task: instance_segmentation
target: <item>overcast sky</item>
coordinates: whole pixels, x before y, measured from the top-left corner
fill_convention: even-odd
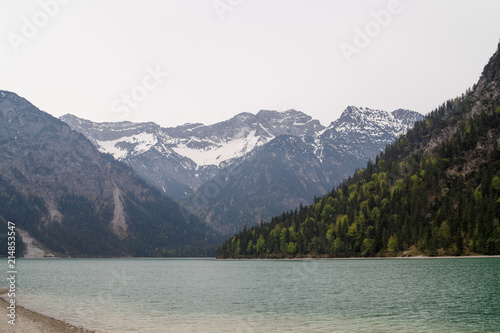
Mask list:
[[[43,0],[36,1],[0,0],[0,89],[12,91],[24,97],[41,109],[55,116],[71,113],[94,121],[154,121],[165,127],[197,122],[209,124],[224,120],[242,112],[256,113],[262,109],[283,111],[291,108],[303,111],[326,125],[338,118],[347,105],[363,106],[391,111],[398,108],[411,109],[425,114],[449,98],[455,98],[477,81],[485,64],[495,51],[500,38],[500,0],[381,1],[291,0]]]

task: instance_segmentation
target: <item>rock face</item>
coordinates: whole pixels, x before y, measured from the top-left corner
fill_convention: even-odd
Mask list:
[[[0,150],[2,154],[0,161],[0,220],[13,222],[36,239],[47,249],[60,254],[73,256],[170,255],[179,252],[181,247],[188,245],[204,246],[204,241],[198,241],[212,236],[206,225],[183,213],[175,202],[161,195],[159,191],[147,184],[131,169],[111,156],[102,154],[82,135],[74,131],[65,123],[41,111],[24,99],[11,92],[0,91]]]
[[[356,169],[365,165],[368,159],[373,158],[397,137],[402,134],[423,116],[416,112],[402,109],[391,112],[349,106],[339,118],[326,127],[302,112],[294,110],[282,112],[262,110],[256,114],[242,113],[226,121],[207,126],[202,124],[188,124],[172,128],[163,128],[153,123],[95,123],[67,114],[60,119],[87,137],[101,152],[109,153],[130,166],[147,181],[200,214],[206,223],[226,233],[241,229],[244,224],[251,225],[303,203],[310,203],[314,196],[327,192]]]

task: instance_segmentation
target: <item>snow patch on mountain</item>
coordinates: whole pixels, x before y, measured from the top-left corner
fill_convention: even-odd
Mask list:
[[[201,148],[197,148],[188,145],[193,141],[178,143],[175,147],[171,148],[180,155],[190,159],[200,166],[217,165],[232,159],[242,157],[259,145],[264,144],[260,141],[260,137],[256,135],[257,130],[253,130],[244,135],[237,135],[233,138],[224,140],[218,143],[213,142],[212,145]]]
[[[112,140],[95,140],[97,144],[97,147],[101,152],[111,154],[116,159],[121,160],[128,156],[132,156],[137,154],[141,154],[147,151],[152,147],[158,142],[155,135],[151,133],[139,133],[134,135],[122,137],[118,139]]]

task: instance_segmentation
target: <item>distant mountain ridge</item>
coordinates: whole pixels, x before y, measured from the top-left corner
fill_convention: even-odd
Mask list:
[[[143,123],[120,122],[116,123],[96,123],[68,114],[60,117],[61,120],[69,124],[90,139],[103,152],[112,154],[116,159],[123,159],[143,152],[160,142],[165,144],[179,155],[192,159],[198,167],[209,166],[218,166],[232,159],[241,157],[257,146],[267,143],[274,137],[285,134],[302,137],[315,135],[325,128],[316,120],[300,111],[290,110],[282,112],[262,110],[255,115],[250,113],[241,113],[226,121],[210,125],[204,125],[200,123],[183,125],[171,128],[162,128],[153,122]],[[156,137],[147,136],[137,137],[139,133],[152,134]],[[116,144],[129,141],[131,146]],[[128,137],[135,134],[136,139]],[[145,145],[137,145],[140,141]]]
[[[303,137],[313,135],[324,128],[319,122],[299,111],[291,110],[282,112],[262,110],[257,115],[242,113],[226,121],[211,125],[195,124],[187,124],[171,128],[162,128],[154,123],[132,123],[128,122],[112,123],[95,123],[68,114],[59,118],[68,124],[75,130],[85,135],[101,152],[108,153],[130,165],[144,178],[174,198],[180,199],[196,190],[200,185],[214,177],[217,171],[240,159],[257,147],[262,146],[277,136],[287,134]]]
[[[413,126],[414,122],[424,117],[417,112],[401,109],[390,112],[361,107],[348,106],[340,118],[326,127],[316,120],[300,111],[290,110],[284,112],[261,110],[257,114],[241,113],[228,120],[211,125],[204,125],[200,123],[183,125],[171,128],[163,128],[153,122],[141,123],[122,122],[112,123],[96,123],[67,114],[59,118],[74,129],[83,134],[103,152],[112,154],[117,160],[124,160],[144,153],[155,148],[159,150],[155,145],[160,145],[166,154],[177,154],[182,157],[191,159],[198,169],[208,166],[222,167],[230,161],[244,156],[255,148],[263,145],[280,135],[292,135],[303,139],[307,137],[318,139],[326,132],[330,133],[359,134],[361,138],[368,135],[371,139],[391,141],[386,137],[398,136]]]
[[[187,207],[192,207],[194,198],[203,196],[204,206],[196,211],[210,225],[225,232],[232,232],[234,228],[239,229],[245,224],[252,225],[276,213],[302,202],[309,203],[315,194],[324,193],[379,152],[424,116],[416,112],[402,109],[391,112],[351,106],[345,110],[340,118],[326,127],[301,111],[289,110],[284,112],[261,110],[257,114],[241,113],[228,120],[211,125],[188,124],[171,128],[163,128],[153,123],[95,123],[66,114],[60,118],[78,132],[82,133],[102,152],[109,153],[132,167],[143,178],[177,200],[182,200]],[[233,174],[228,186],[217,188],[218,194],[213,197],[205,195],[208,187],[213,186],[213,179],[218,176]],[[283,137],[295,137],[301,142],[288,147],[291,142]],[[239,192],[255,194],[234,201]],[[260,175],[263,170],[277,170],[264,176]],[[235,176],[233,169],[246,170]],[[295,184],[292,188],[284,183]]]

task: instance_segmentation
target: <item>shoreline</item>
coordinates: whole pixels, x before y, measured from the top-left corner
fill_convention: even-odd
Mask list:
[[[38,313],[27,309],[16,304],[16,325],[12,325],[8,323],[8,315],[7,306],[10,304],[3,298],[9,289],[4,288],[0,288],[0,304],[1,312],[0,319],[0,331],[8,333],[31,333],[35,332],[46,333],[65,333],[69,332],[74,333],[95,333],[95,332],[71,325],[60,320],[47,316]]]
[[[476,258],[480,259],[485,258],[500,258],[500,255],[478,255],[456,256],[428,256],[418,255],[420,256],[394,257],[341,257],[337,258],[321,257],[316,258],[312,257],[305,257],[283,258],[216,258],[216,260],[225,261],[250,260],[267,260],[271,261],[275,260],[277,261],[281,260],[286,261],[317,260],[402,260],[409,259],[413,260],[432,259],[465,259]]]
[[[220,261],[227,260],[371,260],[394,259],[455,259],[478,258],[500,258],[500,254],[496,255],[474,255],[452,256],[430,256],[418,255],[410,256],[364,257],[301,257],[279,258],[228,258],[206,257],[77,257],[79,258],[73,257],[20,257],[15,259],[55,260],[53,259],[65,260],[69,259],[73,260],[102,259],[130,259],[135,260],[139,259],[148,260],[222,260]],[[0,296],[3,292],[3,288],[0,287]],[[7,257],[0,257],[0,259],[7,259]]]

